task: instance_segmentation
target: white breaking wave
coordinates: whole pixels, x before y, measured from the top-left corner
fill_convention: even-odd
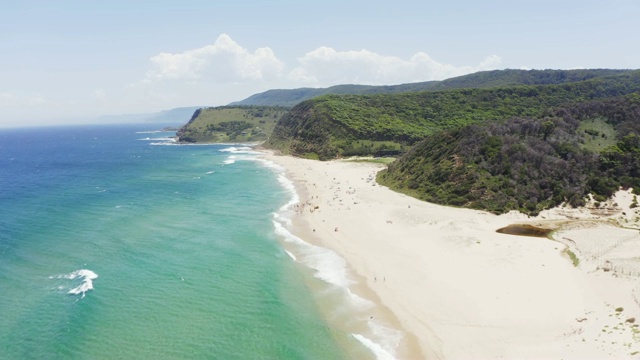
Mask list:
[[[256,157],[255,160],[256,161],[262,164],[264,167],[269,168],[274,170],[278,173],[284,173],[285,171],[284,167],[281,166],[273,162],[274,161],[267,160],[263,158]]]
[[[349,291],[348,286],[355,283],[353,280],[349,279],[346,260],[335,252],[329,249],[311,244],[292,234],[284,225],[291,225],[290,216],[285,215],[294,215],[290,208],[300,201],[293,182],[285,176],[283,168],[277,166],[278,174],[277,180],[280,184],[290,195],[290,200],[275,213],[273,222],[276,234],[282,237],[285,241],[295,244],[299,249],[298,256],[295,260],[315,270],[314,276],[326,282],[346,289],[356,303],[362,304],[368,301],[357,296]],[[273,166],[265,161],[264,164],[271,167]]]
[[[51,279],[55,278],[58,279],[63,279],[74,280],[79,279],[83,282],[81,284],[69,290],[67,293],[76,295],[81,294],[84,299],[86,292],[93,289],[93,280],[99,276],[94,272],[87,269],[80,269],[67,274],[48,277]]]
[[[248,146],[243,146],[240,145],[236,146],[232,146],[218,150],[219,152],[231,154],[223,162],[223,164],[227,165],[235,163],[237,161],[258,161],[262,160],[258,157],[261,153],[253,150],[253,148]]]
[[[140,134],[148,134],[161,133],[166,131],[158,130],[154,130],[152,131],[139,131],[135,133]]]
[[[341,288],[352,306],[359,311],[366,311],[375,306],[374,302],[354,294],[349,287],[357,282],[349,277],[346,260],[337,253],[329,249],[311,244],[292,234],[287,227],[292,225],[293,207],[301,201],[296,191],[294,183],[286,177],[284,168],[270,161],[258,158],[264,165],[276,170],[278,183],[290,194],[290,200],[273,214],[273,222],[276,234],[295,246],[295,254],[285,249],[286,254],[293,260],[314,270],[314,277]],[[374,354],[377,360],[392,360],[396,358],[395,353],[403,336],[401,331],[383,325],[374,320],[369,320],[367,323],[370,330],[367,335],[352,333],[351,335]]]
[[[252,147],[246,146],[233,146],[226,148],[218,150],[221,152],[225,152],[237,154],[246,154],[257,155],[261,153],[254,151]]]
[[[369,339],[362,335],[358,334],[351,334],[355,338],[373,353],[378,360],[395,360],[395,356],[391,353],[386,350],[379,344]]]
[[[295,188],[294,183],[283,174],[279,174],[277,179],[281,186],[290,193],[291,197],[290,201],[281,207],[279,211],[286,211],[290,210],[290,207],[300,202],[300,200]]]
[[[176,146],[181,145],[175,142],[152,142],[148,145],[159,146]]]
[[[378,359],[391,359],[395,358],[395,349],[398,348],[403,337],[403,333],[396,329],[386,326],[375,320],[370,320],[368,323],[369,327],[372,331],[374,338],[383,339],[381,343],[376,345],[381,347],[384,352],[374,352]]]
[[[286,253],[292,260],[297,261],[297,259],[295,255],[290,252],[286,250],[285,251]]]
[[[299,256],[297,261],[315,270],[314,276],[326,282],[340,287],[345,288],[355,283],[348,278],[347,267],[346,261],[336,253],[328,249],[310,244],[292,234],[279,222],[274,220],[273,222],[276,234],[284,238],[285,241],[295,244],[300,248]]]
[[[160,137],[156,138],[146,137],[147,138],[142,138],[137,140],[144,141],[163,141],[174,142],[174,144],[177,140],[176,138],[172,137]]]

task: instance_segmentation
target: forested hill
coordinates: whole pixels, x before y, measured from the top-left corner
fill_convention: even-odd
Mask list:
[[[630,70],[591,69],[579,70],[518,70],[508,69],[506,70],[484,71],[440,81],[433,81],[386,86],[340,85],[324,88],[275,89],[253,95],[246,99],[229,104],[234,105],[286,106],[291,107],[301,102],[318,96],[330,94],[352,94],[356,95],[369,94],[385,94],[411,92],[430,91],[465,88],[484,88],[526,85],[542,85],[561,84],[586,80],[606,76],[617,75],[630,72]]]
[[[640,91],[640,71],[625,71],[618,75],[592,78],[588,80],[555,85],[541,85],[502,87],[486,89],[462,89],[413,93],[365,95],[326,95],[305,101],[296,106],[278,122],[265,146],[300,156],[323,159],[355,155],[378,155],[404,151],[426,136],[439,131],[476,123],[492,122],[517,117],[537,118],[550,108],[588,101],[625,95]]]
[[[202,108],[195,111],[188,123],[181,127],[177,133],[178,141],[182,143],[207,143],[261,141],[266,140],[271,133],[275,125],[289,109],[282,107],[248,106],[225,106],[221,107]]]
[[[587,194],[594,194],[597,201],[602,201],[610,197],[619,187],[640,189],[640,97],[637,93],[620,98],[590,101],[545,112],[537,117],[519,117],[501,122],[478,125],[471,125],[453,130],[447,130],[427,137],[378,175],[378,181],[391,188],[430,202],[489,210],[496,213],[518,210],[525,213],[536,214],[541,210],[565,203],[575,206],[584,205]]]

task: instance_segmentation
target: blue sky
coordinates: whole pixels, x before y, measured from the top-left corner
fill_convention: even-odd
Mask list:
[[[10,2],[0,1],[0,126],[78,122],[98,115],[152,112],[183,106],[222,105],[273,88],[322,87],[343,83],[390,84],[442,79],[482,70],[513,68],[541,69],[600,68],[640,68],[640,4],[635,0],[607,1],[430,1],[368,1],[332,0],[305,2],[287,0],[217,1],[115,1],[93,2],[71,0]]]

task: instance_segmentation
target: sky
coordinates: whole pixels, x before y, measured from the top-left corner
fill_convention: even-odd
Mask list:
[[[561,0],[511,1],[443,0],[334,0],[314,1],[272,0],[90,1],[62,0],[54,1],[0,0],[0,127],[90,122],[97,116],[153,112],[186,106],[217,106],[244,99],[253,94],[275,88],[324,87],[340,84],[395,84],[444,79],[484,70],[507,69],[640,68],[640,3],[636,0]]]

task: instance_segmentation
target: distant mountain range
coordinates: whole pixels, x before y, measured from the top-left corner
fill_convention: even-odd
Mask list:
[[[371,86],[365,85],[338,85],[326,88],[275,89],[253,95],[243,100],[231,103],[230,106],[246,105],[263,106],[284,106],[291,107],[301,102],[321,95],[334,94],[338,95],[343,94],[359,95],[372,94],[388,94],[427,91],[436,91],[465,88],[486,88],[505,87],[523,85],[547,85],[567,83],[588,80],[598,77],[623,74],[632,70],[591,69],[577,70],[520,70],[509,69],[503,70],[485,71],[439,81],[432,81],[402,84],[398,85]]]

